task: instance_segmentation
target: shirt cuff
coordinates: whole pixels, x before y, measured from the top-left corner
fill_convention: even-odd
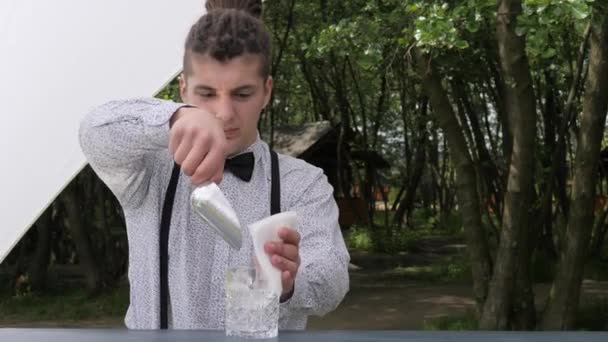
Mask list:
[[[283,301],[280,301],[280,306],[279,304],[281,315],[297,311],[307,312],[311,306],[309,292],[309,286],[306,280],[306,276],[304,272],[299,272],[296,276],[294,287],[292,292],[290,296]]]
[[[150,112],[143,116],[144,129],[146,132],[146,136],[149,137],[151,143],[156,146],[163,147],[167,147],[168,145],[170,133],[170,120],[174,113],[181,108],[189,105],[170,101],[151,98],[142,100],[144,102],[149,105],[146,109]]]
[[[291,291],[287,294],[281,296],[280,299],[280,303],[284,303],[290,300],[292,297],[294,293],[295,289],[295,283],[294,286]]]

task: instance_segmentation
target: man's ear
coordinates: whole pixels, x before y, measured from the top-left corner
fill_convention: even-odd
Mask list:
[[[186,94],[186,83],[185,76],[182,72],[178,78],[179,82],[180,97],[181,97],[182,102],[185,102]]]
[[[263,105],[264,109],[268,104],[271,98],[273,86],[273,80],[272,76],[268,76],[264,86],[265,93],[264,106]]]

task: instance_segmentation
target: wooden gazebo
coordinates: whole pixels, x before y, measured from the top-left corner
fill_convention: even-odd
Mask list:
[[[340,149],[338,149],[341,125],[337,124],[333,125],[328,121],[320,121],[296,126],[288,126],[275,129],[271,145],[278,152],[302,159],[324,170],[329,182],[334,188],[334,195],[340,209],[340,224],[342,228],[347,228],[357,222],[363,224],[368,223],[367,197],[377,195],[376,187],[366,187],[371,191],[365,191],[365,186],[361,187],[355,180],[353,166],[358,165],[366,169],[366,175],[374,175],[377,168],[389,168],[389,163],[376,151],[351,150],[352,134],[345,134]],[[368,176],[362,183],[369,184],[370,180]]]

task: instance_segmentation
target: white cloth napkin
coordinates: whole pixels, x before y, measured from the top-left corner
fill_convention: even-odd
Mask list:
[[[278,230],[283,227],[286,227],[295,229],[297,221],[297,217],[296,213],[292,211],[279,213],[258,221],[249,225],[249,230],[252,237],[254,250],[258,263],[256,281],[256,286],[267,288],[274,294],[280,297],[282,292],[281,271],[272,265],[269,254],[265,252],[264,247],[265,243],[271,241],[278,242],[282,241],[278,235]]]

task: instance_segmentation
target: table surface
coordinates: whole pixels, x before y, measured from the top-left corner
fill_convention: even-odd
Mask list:
[[[447,331],[364,331],[351,330],[347,331],[282,331],[277,338],[268,340],[275,341],[312,341],[316,342],[327,341],[374,341],[431,342],[479,342],[483,341],[500,342],[555,342],[559,341],[586,342],[595,342],[608,341],[608,332],[521,332]],[[42,329],[2,328],[0,332],[0,341],[11,341],[28,342],[41,341],[64,342],[99,342],[104,341],[121,342],[134,341],[157,342],[170,341],[174,342],[197,341],[232,341],[240,339],[226,337],[223,331],[189,331],[185,330],[153,331],[143,331],[108,329]]]

